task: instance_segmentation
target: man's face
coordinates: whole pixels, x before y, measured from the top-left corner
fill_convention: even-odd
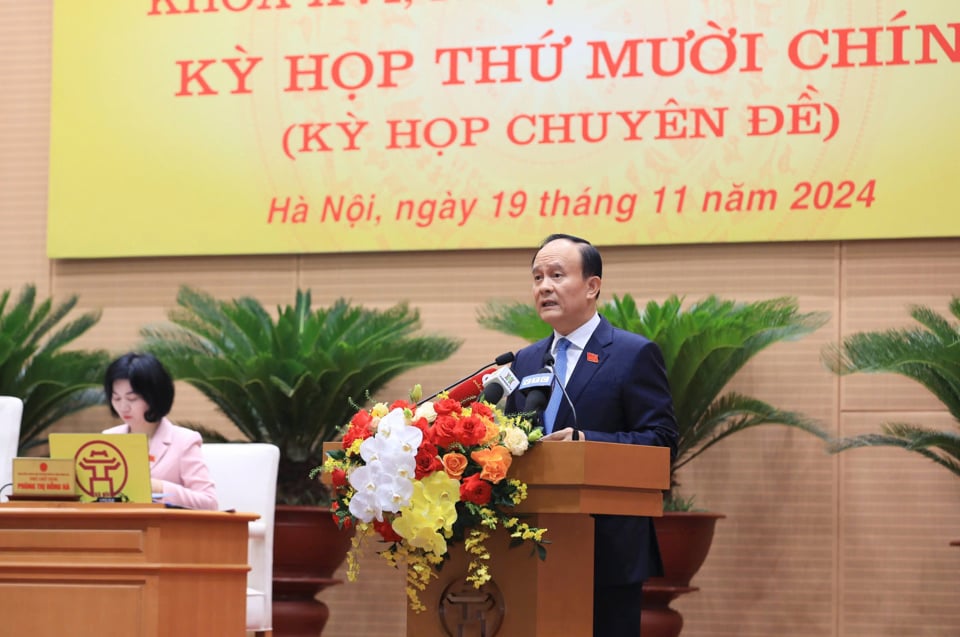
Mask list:
[[[566,239],[558,239],[547,244],[536,254],[532,268],[534,304],[540,317],[561,334],[568,334],[588,320],[596,310],[596,298],[599,292],[600,278],[595,276],[584,279],[582,267],[582,261],[578,245]]]

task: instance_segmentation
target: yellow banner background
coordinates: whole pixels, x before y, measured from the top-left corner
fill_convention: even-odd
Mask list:
[[[580,234],[601,245],[956,236],[960,227],[956,207],[960,181],[956,153],[960,129],[954,106],[960,102],[960,3],[938,0],[895,4],[887,1],[734,3],[717,1],[407,0],[88,0],[55,3],[48,253],[53,258],[525,247],[556,230]]]

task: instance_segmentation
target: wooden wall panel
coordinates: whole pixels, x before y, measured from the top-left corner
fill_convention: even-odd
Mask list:
[[[831,548],[836,532],[833,486],[834,466],[819,440],[800,431],[769,426],[738,434],[711,449],[680,472],[681,492],[696,495],[699,506],[728,515],[718,523],[712,552],[694,583],[703,589],[674,603],[686,618],[685,635],[734,636],[784,634],[830,635],[834,625],[835,572]],[[654,263],[646,264],[647,279],[634,285],[654,290],[650,297],[660,299],[672,292],[685,293],[691,301],[713,292],[723,297],[747,301],[786,295],[797,296],[802,311],[833,312],[836,296],[836,245],[827,244],[747,245],[743,246],[690,246],[661,250]],[[819,365],[818,349],[836,335],[833,321],[799,342],[776,344],[749,364],[730,388],[819,420],[827,430],[836,407],[835,380]],[[811,589],[812,579],[820,583]]]
[[[323,632],[324,636],[406,637],[406,588],[404,572],[389,566],[383,558],[376,553],[377,546],[373,544],[367,546],[361,557],[359,576],[356,582],[348,582],[345,569],[338,571],[336,575],[344,583],[322,591],[317,597],[331,609],[331,615]]]
[[[849,450],[840,454],[840,530],[838,550],[842,586],[839,604],[841,635],[848,637],[899,637],[906,635],[954,636],[960,633],[960,548],[949,546],[950,541],[960,539],[960,481],[945,469],[922,457],[899,449],[870,448]],[[846,435],[875,431],[879,419],[915,423],[941,429],[957,425],[947,414],[914,412],[844,413],[841,418],[841,432]]]
[[[960,549],[943,546],[960,537],[959,484],[949,473],[898,450],[861,450],[830,457],[816,438],[781,427],[763,427],[721,443],[681,472],[684,493],[695,494],[702,506],[728,515],[718,525],[713,551],[694,583],[703,589],[675,603],[687,617],[684,637],[960,635]],[[404,300],[420,311],[424,328],[463,339],[463,346],[449,361],[405,374],[384,390],[382,398],[402,397],[416,381],[429,393],[484,364],[499,353],[521,347],[519,340],[478,327],[475,311],[489,299],[530,299],[529,262],[539,237],[531,237],[529,250],[252,257],[164,258],[49,262],[45,256],[51,0],[24,3],[0,2],[0,190],[0,289],[35,282],[43,294],[80,294],[82,307],[103,309],[102,321],[80,345],[119,352],[135,345],[140,326],[165,319],[180,284],[191,284],[223,298],[250,294],[269,306],[292,302],[295,288],[311,288],[317,307],[342,296],[364,305],[382,308]],[[641,302],[677,293],[692,301],[710,293],[743,301],[795,294],[804,311],[830,311],[831,321],[809,338],[772,347],[744,369],[732,388],[818,419],[831,432],[869,431],[891,416],[950,425],[938,403],[907,381],[881,375],[836,379],[820,362],[820,349],[854,331],[906,325],[906,304],[923,302],[944,311],[960,277],[960,239],[606,248],[603,298],[630,292]],[[404,635],[403,579],[368,550],[360,580],[321,593],[333,611],[328,634]],[[232,429],[197,392],[179,385],[174,419]],[[105,406],[58,426],[78,430],[102,429],[107,418]]]
[[[0,141],[0,290],[13,289],[17,294],[25,283],[37,285],[38,295],[49,295],[50,265],[45,256],[48,147],[49,143],[50,47],[52,36],[50,25],[52,3],[48,1],[25,3],[0,1]]]
[[[954,239],[936,239],[932,240],[904,242],[878,241],[849,243],[843,245],[842,330],[843,335],[864,331],[919,326],[909,315],[909,305],[927,305],[945,316],[949,316],[947,304],[951,296],[960,295],[960,252]],[[921,386],[895,375],[853,375],[843,380],[842,409],[853,411],[870,411],[928,409],[939,409],[939,403]]]
[[[960,538],[960,485],[955,475],[915,454],[896,449],[854,449],[839,455],[839,519],[841,524],[838,547],[841,588],[839,624],[841,636],[876,637],[911,634],[946,635],[960,634],[960,551],[946,544]],[[908,315],[907,305],[926,304],[948,317],[947,301],[960,292],[960,255],[956,239],[902,242],[862,242],[843,245],[841,334],[918,325]],[[918,384],[893,374],[845,376],[841,384],[840,435],[877,431],[883,422],[909,422],[957,431],[957,426],[934,397]]]

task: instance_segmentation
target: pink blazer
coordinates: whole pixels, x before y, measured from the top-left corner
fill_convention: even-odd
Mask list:
[[[174,425],[169,419],[163,418],[149,442],[149,454],[151,478],[161,480],[163,484],[163,502],[196,509],[217,510],[217,505],[215,486],[210,476],[201,451],[201,435],[195,431]],[[103,431],[107,434],[130,433],[129,425],[123,424]]]

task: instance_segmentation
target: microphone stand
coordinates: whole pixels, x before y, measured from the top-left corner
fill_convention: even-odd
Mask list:
[[[510,351],[499,356],[491,363],[485,364],[470,374],[467,375],[444,388],[425,398],[418,402],[417,407],[436,397],[441,393],[452,389],[458,385],[472,378],[492,365],[500,366],[511,363],[514,358],[514,354]]]

